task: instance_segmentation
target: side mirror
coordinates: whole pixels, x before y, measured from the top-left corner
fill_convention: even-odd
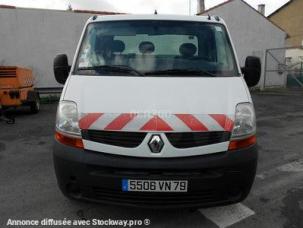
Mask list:
[[[61,84],[65,84],[66,81],[69,75],[70,69],[71,68],[68,64],[68,58],[66,54],[59,54],[61,55],[57,55],[54,60],[53,67],[55,78],[57,82]]]
[[[252,87],[256,86],[259,82],[261,77],[261,62],[259,58],[257,57],[252,56],[248,56],[246,59],[245,63],[245,67],[242,68],[242,73],[244,74],[244,78],[248,86],[248,87]]]

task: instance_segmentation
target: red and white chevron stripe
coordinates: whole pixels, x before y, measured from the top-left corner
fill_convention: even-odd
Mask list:
[[[205,114],[201,115],[185,114],[172,114],[160,116],[158,115],[151,115],[135,113],[124,113],[120,114],[112,113],[89,113],[87,114],[82,114],[79,123],[80,129],[85,130],[89,129],[94,130],[116,131],[145,132],[194,132],[217,131],[232,131],[234,123],[232,119],[226,115],[222,114]]]

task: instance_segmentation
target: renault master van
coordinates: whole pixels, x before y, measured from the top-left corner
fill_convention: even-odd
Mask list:
[[[247,57],[244,67],[240,67],[230,34],[222,18],[210,16],[206,17],[199,17],[151,15],[147,16],[129,15],[117,16],[94,16],[87,21],[71,67],[65,54],[58,55],[54,61],[54,72],[56,80],[64,86],[57,113],[54,148],[53,152],[55,169],[59,187],[65,196],[75,199],[130,206],[162,208],[181,207],[197,208],[236,203],[246,198],[254,181],[257,163],[256,128],[255,111],[248,87],[256,86],[260,78],[261,66],[260,60],[255,57]]]

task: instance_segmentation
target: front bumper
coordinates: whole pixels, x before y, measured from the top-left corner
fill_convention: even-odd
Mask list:
[[[69,197],[97,202],[131,206],[158,208],[193,207],[206,207],[230,204],[239,202],[246,198],[250,190],[254,180],[257,163],[257,145],[241,150],[216,154],[191,157],[177,158],[140,158],[110,155],[103,153],[96,152],[78,149],[63,145],[55,140],[54,149],[54,164],[59,187],[64,194]],[[172,180],[188,180],[189,188],[187,193],[157,193],[135,192],[122,192],[122,179]]]

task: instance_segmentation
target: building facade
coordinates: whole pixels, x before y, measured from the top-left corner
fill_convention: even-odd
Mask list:
[[[273,62],[265,61],[266,56],[265,55],[267,49],[284,47],[285,45],[286,32],[270,21],[267,18],[244,1],[240,0],[230,0],[205,11],[202,15],[216,15],[222,17],[225,21],[231,34],[241,66],[244,66],[246,57],[249,56],[257,56],[261,58],[263,68],[262,73],[262,77],[258,86],[259,87],[283,87],[286,83],[286,76],[282,74],[270,73],[265,73],[265,65],[272,64],[271,68],[277,68],[277,64]],[[280,53],[278,57],[281,61],[285,61],[285,51]]]
[[[290,0],[290,1],[274,12],[270,16],[269,14],[269,19],[284,29],[288,34],[286,45],[286,64],[289,72],[288,77],[288,82],[289,86],[296,86],[303,87],[303,0]]]
[[[291,0],[276,11],[267,17],[273,22],[280,26],[283,30],[287,32],[288,36],[286,42],[287,46],[291,47],[295,47],[302,46],[303,44],[303,0]]]
[[[57,54],[66,53],[71,62],[84,25],[87,19],[91,16],[97,13],[102,14],[109,14],[105,12],[81,11],[70,11],[46,10],[17,8],[4,8],[0,6],[0,65],[15,65],[27,67],[32,69],[36,79],[35,85],[40,88],[61,87],[55,80],[53,74],[53,59]],[[284,47],[286,34],[284,31],[242,0],[230,0],[226,2],[208,10],[203,13],[205,15],[217,15],[221,17],[226,21],[236,48],[237,53],[241,66],[244,66],[246,57],[251,55],[258,56],[264,61],[264,53],[266,49],[280,47]],[[272,74],[267,77],[268,81],[268,86],[283,86],[285,83],[285,76]],[[264,69],[260,86],[261,88],[264,83]],[[285,60],[285,52],[278,56]]]

